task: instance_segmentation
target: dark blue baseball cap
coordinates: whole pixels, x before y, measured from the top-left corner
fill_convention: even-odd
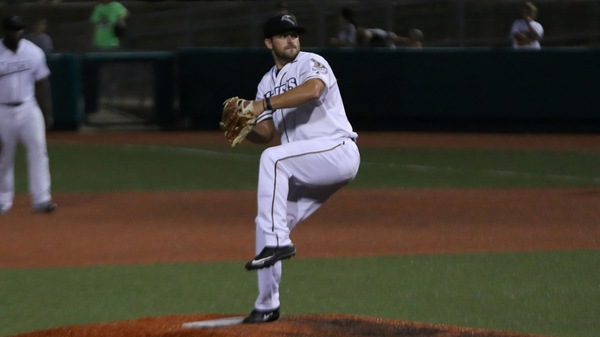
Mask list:
[[[6,17],[3,21],[3,25],[2,26],[4,30],[9,31],[16,31],[24,29],[25,27],[24,21],[22,20],[20,16],[10,16]]]
[[[306,30],[305,28],[298,26],[295,16],[287,14],[274,16],[268,19],[263,26],[263,32],[265,38],[269,38],[276,35],[290,31],[296,32],[300,34],[304,33]]]

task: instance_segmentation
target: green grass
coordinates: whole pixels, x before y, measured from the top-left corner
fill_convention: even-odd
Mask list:
[[[437,149],[397,149],[367,149],[362,151],[362,164],[358,183],[359,187],[395,187],[463,187],[480,188],[585,186],[600,184],[600,151],[499,150]]]
[[[256,189],[260,147],[242,147],[232,150],[226,147],[190,147],[122,145],[49,144],[53,191],[87,191],[156,190],[235,189]],[[431,188],[456,187],[477,188],[600,186],[600,151],[545,151],[523,150],[476,150],[395,148],[391,149],[363,149],[361,166],[358,177],[348,188]],[[17,192],[23,194],[26,190],[26,171],[21,150],[17,162]]]
[[[385,257],[380,258],[293,260],[287,264],[281,291],[284,313],[349,313],[369,316],[569,337],[596,337],[600,328],[600,252],[596,251]],[[99,266],[80,268],[0,269],[0,336],[66,325],[112,321],[171,314],[198,313],[245,313],[251,308],[256,292],[254,274],[243,270],[241,261],[223,263],[195,264],[191,263],[121,266]],[[255,189],[260,147],[242,147],[232,150],[225,146],[193,147],[126,145],[93,145],[49,143],[53,192],[85,191],[89,192],[143,190]],[[362,164],[358,177],[348,188],[454,188],[597,187],[600,183],[600,151],[572,151],[421,149],[408,148],[366,149],[362,150]],[[26,193],[26,167],[20,150],[15,170],[18,193]]]
[[[600,252],[596,251],[556,252],[402,256],[398,257],[319,259],[294,259],[285,263],[285,273],[281,288],[283,314],[302,313],[344,313],[396,319],[569,337],[596,337],[600,327]],[[223,263],[190,263],[34,269],[0,269],[0,335],[4,336],[22,332],[75,324],[104,322],[173,314],[198,313],[220,313],[243,314],[250,310],[256,294],[255,275],[244,270],[241,260]]]

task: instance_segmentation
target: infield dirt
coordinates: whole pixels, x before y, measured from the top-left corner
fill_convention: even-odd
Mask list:
[[[311,218],[300,225],[293,235],[299,258],[497,251],[600,249],[599,208],[600,192],[598,188],[456,190],[450,189],[342,190]],[[211,261],[249,258],[253,253],[254,230],[252,222],[255,210],[253,191],[190,191],[180,192],[54,193],[60,209],[53,215],[31,214],[26,196],[17,196],[13,210],[0,217],[0,268],[195,261]],[[80,337],[121,336],[177,337],[182,336],[312,336],[439,336],[521,337],[530,335],[344,315],[285,315],[275,323],[260,325],[239,325],[198,330],[181,328],[183,322],[218,318],[225,316],[200,314],[143,318],[139,320],[58,328],[18,335],[22,337],[62,336]],[[597,149],[600,137],[592,135],[497,135],[413,134],[361,134],[359,146],[395,146],[450,147]],[[49,142],[65,142],[174,144],[223,143],[222,135],[213,133],[100,133],[50,133]],[[219,208],[226,203],[240,206],[225,213]],[[175,222],[178,226],[163,226]]]

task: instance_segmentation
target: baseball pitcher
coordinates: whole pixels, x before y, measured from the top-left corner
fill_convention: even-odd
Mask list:
[[[330,197],[339,189],[354,179],[359,169],[360,156],[356,141],[357,136],[347,118],[335,75],[328,62],[318,54],[300,51],[299,35],[305,32],[292,15],[278,15],[267,20],[263,27],[265,46],[270,50],[275,64],[263,77],[259,84],[254,101],[233,97],[224,102],[221,127],[233,147],[245,139],[260,144],[270,143],[276,136],[280,136],[280,144],[265,149],[260,159],[257,196],[256,237],[256,256],[245,265],[248,270],[258,270],[258,295],[251,313],[244,319],[244,323],[262,323],[278,320],[280,313],[279,284],[282,276],[282,260],[290,258],[297,253],[290,234],[297,224],[309,217]]]

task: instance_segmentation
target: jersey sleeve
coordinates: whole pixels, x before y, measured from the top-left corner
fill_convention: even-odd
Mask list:
[[[50,71],[47,65],[46,57],[43,51],[38,47],[31,43],[32,54],[34,55],[34,69],[33,74],[35,81],[39,81],[44,79],[50,75]]]
[[[300,83],[304,83],[308,80],[314,78],[318,78],[322,80],[325,84],[326,88],[330,88],[335,82],[335,78],[328,62],[324,58],[319,55],[315,54],[310,54],[307,58],[302,61],[303,62],[302,66],[301,64],[302,70],[300,74]]]
[[[518,19],[514,21],[514,22],[511,29],[511,36],[512,36],[517,33],[522,33],[523,31],[528,29],[528,27],[525,21],[521,19]]]
[[[531,25],[533,29],[537,34],[542,39],[544,32],[543,28],[541,24],[537,22],[532,22]]]
[[[112,2],[112,10],[120,16],[126,13],[127,11],[127,10],[121,3],[117,2]]]

